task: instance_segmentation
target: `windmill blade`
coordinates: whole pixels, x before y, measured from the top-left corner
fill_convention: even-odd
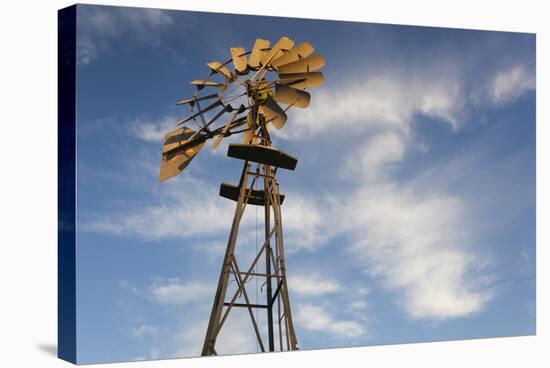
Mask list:
[[[275,92],[273,96],[273,99],[278,102],[302,108],[308,108],[310,101],[310,93],[300,90],[284,85],[277,84],[275,87]]]
[[[256,69],[260,68],[260,61],[267,51],[262,50],[268,49],[271,41],[260,38],[256,39],[248,59],[248,66],[251,68]]]
[[[223,86],[224,85],[217,82],[204,80],[194,80],[189,83],[200,87],[210,86],[217,87]]]
[[[231,112],[234,110],[230,104],[228,104],[224,106],[224,108],[217,113],[204,127],[205,128],[207,128],[218,119],[225,113],[227,112]],[[237,112],[238,114],[238,111]]]
[[[244,48],[240,47],[233,47],[235,48],[230,48],[230,52],[232,57],[233,65],[236,73],[239,74],[245,74],[247,71],[247,61],[245,53],[246,53]]]
[[[191,161],[202,147],[204,144],[204,143],[191,149],[186,153],[182,153],[175,156],[170,159],[164,160],[166,159],[161,159],[160,173],[159,177],[160,181],[164,181],[179,174],[188,166]]]
[[[293,48],[286,54],[276,58],[270,64],[276,69],[281,66],[287,64],[292,63],[308,56],[313,53],[314,49],[312,45],[307,42],[303,42],[303,43]]]
[[[169,132],[164,135],[164,141],[162,149],[162,153],[165,154],[175,148],[180,146],[185,143],[189,142],[190,138],[197,132],[193,129],[186,127],[182,127],[184,128],[179,128]]]
[[[226,91],[228,79],[226,77],[226,82],[227,83],[223,84],[217,82],[205,80],[195,80],[189,83],[195,85],[196,85],[198,89],[199,90],[203,89],[206,86],[212,87],[216,87],[222,92]]]
[[[300,89],[311,88],[319,86],[323,83],[324,79],[322,72],[311,72],[309,73],[302,73],[280,74],[279,77],[279,83],[285,85],[290,86],[294,88]]]
[[[281,129],[285,125],[287,117],[285,112],[269,95],[266,100],[265,104],[261,105],[259,109],[260,113],[265,117],[266,123],[271,122],[277,129]]]
[[[260,65],[266,65],[271,63],[271,61],[278,57],[283,55],[283,50],[289,50],[294,46],[294,41],[283,35],[273,46],[270,51],[265,53],[260,61]]]
[[[228,78],[231,78],[232,75],[228,68],[225,65],[218,61],[213,61],[205,64],[215,72],[221,73],[223,75]]]
[[[195,131],[189,128],[185,127],[170,132],[165,135],[165,141],[163,147],[163,156],[161,163],[159,179],[163,181],[175,176],[182,172],[187,167],[191,161],[204,145],[204,141],[197,144],[181,150],[173,154],[169,154],[169,152],[189,142],[191,137],[195,136]]]
[[[286,74],[291,73],[307,73],[322,68],[325,64],[324,58],[320,55],[314,55],[303,59],[281,66],[277,69],[278,73]]]
[[[214,93],[206,96],[201,97],[197,97],[195,96],[189,99],[187,99],[181,100],[176,103],[176,105],[190,104],[192,107],[197,101],[201,101],[214,98],[219,97],[218,94]]]
[[[223,128],[221,132],[216,138],[211,146],[212,150],[215,150],[219,145],[232,124],[237,116],[240,112],[241,110],[239,109],[232,115],[230,119]]]
[[[178,126],[200,115],[217,107],[221,105],[222,105],[221,99],[219,99],[213,103],[205,108],[191,115],[176,122],[176,126]]]
[[[223,85],[217,82],[205,80],[194,80],[190,82],[190,84],[200,86],[215,86],[217,87]]]
[[[253,122],[252,113],[248,113],[246,117],[246,124],[248,128],[245,132],[244,130],[243,139],[243,143],[246,144],[256,144],[255,128]]]

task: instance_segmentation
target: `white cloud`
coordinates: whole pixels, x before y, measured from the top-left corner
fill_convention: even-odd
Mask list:
[[[337,338],[352,338],[360,336],[367,332],[365,325],[356,321],[350,320],[339,320],[330,315],[324,307],[317,305],[303,303],[299,303],[297,307],[295,315],[295,322],[301,327],[309,331],[327,333]]]
[[[235,202],[219,197],[218,187],[193,177],[188,171],[177,178],[163,184],[163,190],[159,193],[160,204],[147,206],[143,208],[127,210],[112,210],[110,214],[90,215],[78,224],[81,231],[112,234],[119,236],[135,236],[152,241],[168,239],[194,239],[197,243],[191,244],[194,249],[201,249],[213,256],[223,253],[235,208]],[[285,248],[290,252],[317,249],[325,244],[329,234],[322,230],[324,225],[315,200],[296,193],[286,193],[287,199],[282,206],[283,220],[283,227],[285,234]],[[254,206],[247,206],[240,225],[239,239],[252,241],[256,222]],[[263,213],[259,212],[258,222],[263,225]]]
[[[227,240],[223,241],[211,240],[213,241],[207,241],[203,242],[195,243],[193,247],[194,250],[202,252],[208,255],[210,260],[217,263],[223,258],[227,245]]]
[[[319,103],[312,105],[312,109],[296,115],[296,136],[317,134],[338,126],[340,131],[367,132],[367,138],[351,150],[352,154],[343,164],[345,170],[357,179],[357,187],[343,197],[336,194],[329,200],[319,199],[315,215],[320,217],[315,228],[324,230],[322,224],[331,224],[331,234],[349,234],[351,255],[356,260],[363,263],[366,271],[383,281],[383,285],[388,289],[402,292],[402,307],[413,318],[426,318],[439,319],[464,317],[480,311],[495,295],[489,268],[490,262],[474,247],[470,238],[468,218],[472,208],[466,206],[463,199],[453,194],[448,187],[436,184],[446,180],[436,179],[426,185],[400,184],[389,175],[389,169],[403,161],[414,142],[415,115],[420,114],[447,122],[455,130],[461,126],[465,106],[471,102],[463,94],[463,86],[451,76],[427,78],[423,80],[384,76],[353,85],[349,90],[343,89],[325,90],[315,96]],[[499,82],[499,97],[504,96],[507,85],[518,84],[520,94],[532,83],[518,82],[525,76],[519,67],[508,78],[498,74],[494,79],[513,83]],[[351,306],[360,309],[367,305],[363,300]]]
[[[323,215],[317,200],[297,193],[286,193],[286,198],[281,208],[283,227],[285,237],[284,244],[289,253],[305,250],[315,250],[325,245],[331,234],[327,230]]]
[[[122,280],[118,281],[118,286],[131,292],[136,295],[141,295],[141,291],[127,280]]]
[[[254,332],[252,323],[247,310],[243,308],[239,308],[238,310],[233,310],[228,318],[226,323],[221,330],[216,342],[216,349],[218,353],[222,355],[233,354],[249,353],[257,351],[257,340]]]
[[[375,134],[362,145],[357,148],[349,156],[345,163],[346,169],[351,175],[360,174],[360,177],[370,181],[375,180],[386,174],[391,164],[400,162],[404,156],[407,144],[407,136],[394,132],[393,131]]]
[[[364,300],[356,300],[349,303],[348,307],[350,310],[357,311],[362,311],[366,309],[368,305],[366,301]]]
[[[173,130],[177,128],[175,124],[177,120],[174,116],[166,116],[161,119],[157,121],[147,121],[137,120],[129,124],[129,134],[147,142],[158,143],[162,143],[164,139],[164,135],[168,132]]]
[[[179,305],[202,302],[211,297],[215,289],[212,285],[202,282],[191,281],[189,282],[182,282],[178,279],[169,279],[152,285],[150,289],[150,293],[153,300],[160,304],[172,304]]]
[[[341,286],[337,280],[323,277],[318,274],[305,275],[304,273],[290,276],[288,283],[291,290],[295,293],[301,296],[318,296],[337,293],[341,290]]]
[[[143,337],[147,335],[153,335],[157,333],[159,329],[155,326],[149,325],[142,325],[133,327],[131,331],[133,336],[139,338]]]
[[[202,320],[194,323],[190,320],[188,320],[189,324],[186,323],[186,326],[175,337],[175,342],[178,347],[172,356],[176,357],[193,357],[200,356],[208,323],[208,320]]]
[[[381,278],[387,288],[403,291],[405,311],[413,318],[431,318],[440,319],[465,316],[478,311],[493,295],[488,280],[482,271],[486,264],[467,247],[468,243],[467,229],[461,219],[465,216],[460,199],[444,194],[427,194],[391,184],[372,185],[354,194],[348,203],[343,204],[339,217],[346,219],[346,223],[341,224],[342,229],[354,234],[351,238],[351,253],[365,264],[365,268],[371,275]]]
[[[404,160],[414,141],[415,116],[419,114],[447,122],[453,130],[460,128],[466,105],[475,103],[464,96],[463,88],[451,72],[450,76],[425,76],[423,80],[384,75],[359,83],[352,84],[350,89],[326,89],[316,95],[317,104],[312,103],[312,108],[296,115],[296,135],[289,138],[318,134],[325,131],[334,131],[335,125],[342,132],[349,130],[354,134],[367,131],[366,139],[352,148],[350,158],[343,163],[344,169],[357,179],[357,188],[343,196],[336,194],[329,200],[318,200],[319,207],[316,212],[320,224],[330,224],[331,234],[348,234],[350,242],[350,253],[355,260],[363,263],[366,271],[383,281],[383,285],[388,289],[402,292],[402,307],[411,317],[439,319],[463,317],[479,312],[494,296],[493,280],[489,270],[490,264],[470,238],[468,219],[473,209],[445,185],[437,186],[445,172],[431,174],[433,181],[415,186],[414,182],[400,184],[389,175],[388,169]],[[500,100],[511,101],[511,92],[520,94],[529,88],[534,88],[534,80],[529,80],[523,67],[517,67],[507,74],[498,73],[491,87]],[[356,307],[365,306],[362,301]]]
[[[419,114],[442,120],[455,129],[460,125],[460,112],[464,102],[462,89],[457,76],[450,73],[443,75],[410,77],[381,72],[374,77],[361,81],[344,82],[332,89],[321,89],[315,92],[311,105],[308,109],[291,112],[292,128],[278,134],[284,137],[302,140],[304,136],[330,132],[360,131],[393,130],[405,135],[409,133],[415,115]]]
[[[233,310],[226,321],[216,341],[216,350],[219,355],[250,353],[257,351],[256,338],[254,334],[250,318],[246,313],[244,309],[240,310]],[[187,357],[200,356],[208,323],[207,320],[194,321],[189,320],[179,334],[177,334],[175,340],[178,348],[174,354],[175,357]]]
[[[171,17],[164,11],[156,9],[118,8],[113,7],[81,6],[78,14],[79,18],[77,44],[77,60],[79,64],[89,64],[102,53],[112,50],[112,43],[122,36],[127,34],[126,41],[139,45],[160,46],[160,33],[173,22]]]
[[[212,236],[222,233],[226,233],[229,226],[228,219],[232,218],[234,210],[234,203],[219,197],[217,188],[200,180],[195,179],[187,173],[170,182],[164,183],[161,194],[160,204],[147,206],[138,210],[127,210],[113,211],[109,214],[90,216],[79,225],[79,229],[83,231],[105,233],[123,236],[137,236],[149,240],[174,239],[186,239],[206,235]]]
[[[534,72],[523,65],[516,65],[508,69],[504,70],[497,73],[491,83],[489,95],[494,103],[503,103],[513,101],[525,92],[531,90],[535,90],[536,82]]]
[[[155,360],[159,358],[160,356],[160,349],[155,347],[152,347],[150,350],[150,355],[149,353],[150,359]]]

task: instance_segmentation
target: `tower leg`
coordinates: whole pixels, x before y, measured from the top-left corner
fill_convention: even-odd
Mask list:
[[[214,347],[219,330],[220,321],[222,313],[231,269],[233,260],[234,251],[238,233],[239,225],[246,205],[245,198],[248,180],[249,162],[245,162],[241,176],[239,191],[240,191],[236,207],[231,229],[226,251],[222,265],[215,297],[205,338],[201,355],[204,356],[217,354]]]
[[[273,208],[275,224],[275,233],[276,247],[278,255],[276,260],[279,271],[281,275],[280,285],[278,288],[279,296],[282,301],[284,313],[285,327],[287,342],[287,350],[297,350],[298,348],[297,340],[294,328],[291,310],[286,277],[286,267],[284,253],[283,235],[282,224],[282,219],[280,207],[278,183],[273,179],[270,190],[273,203]]]
[[[266,256],[265,258],[266,262],[266,294],[267,316],[267,323],[268,341],[269,351],[274,351],[274,341],[273,320],[272,295],[271,262],[270,254],[272,251],[268,237],[271,226],[270,214],[271,216],[271,204],[270,195],[265,195],[264,209],[265,219]],[[264,165],[264,192],[267,193],[270,186],[271,177],[270,168],[268,165]],[[277,267],[274,263],[272,267]]]

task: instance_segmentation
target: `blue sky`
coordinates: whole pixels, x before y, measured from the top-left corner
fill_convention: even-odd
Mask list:
[[[250,47],[258,36],[273,42],[285,34],[298,43],[308,40],[325,59],[325,85],[311,91],[312,101],[309,109],[290,111],[287,125],[275,134],[274,145],[300,158],[295,172],[280,172],[279,182],[287,197],[282,209],[291,300],[300,349],[389,344],[535,334],[535,35],[528,34],[214,14],[79,5],[77,38],[78,172],[77,326],[78,360],[82,363],[199,356],[235,203],[217,196],[220,182],[237,182],[241,163],[225,156],[229,138],[215,151],[206,146],[182,175],[161,184],[158,179],[162,135],[189,111],[174,102],[193,93],[189,81],[207,74],[206,61],[229,59],[229,47]],[[234,336],[221,335],[218,350],[225,354],[258,351],[246,315],[236,314],[227,323]],[[245,215],[238,245],[244,255],[255,247],[255,209]]]

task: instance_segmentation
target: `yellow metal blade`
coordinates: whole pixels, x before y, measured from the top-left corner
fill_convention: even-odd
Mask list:
[[[284,65],[280,66],[277,70],[278,72],[283,74],[294,73],[306,73],[311,72],[317,70],[321,68],[325,65],[325,59],[320,55],[315,55]]]
[[[269,96],[268,96],[264,105],[261,105],[259,109],[260,113],[265,117],[266,122],[271,122],[277,129],[281,129],[285,125],[287,118],[286,114],[282,108]]]
[[[297,61],[306,57],[313,53],[314,49],[312,45],[307,42],[303,42],[303,43],[293,48],[286,54],[276,58],[270,64],[275,68]]]
[[[182,151],[168,157],[164,156],[161,160],[160,173],[159,179],[162,181],[166,180],[179,174],[188,166],[191,161],[204,145],[204,142],[201,143]],[[194,136],[196,132],[190,128],[184,127],[170,132],[165,135],[165,141],[162,148],[163,154],[188,142]]]
[[[270,45],[270,41],[268,40],[258,38],[255,42],[251,51],[251,54],[249,55],[248,64],[251,68],[256,69],[260,68],[260,61],[265,54],[267,52],[262,49],[268,49]]]
[[[320,72],[312,72],[308,73],[301,73],[279,74],[280,81],[279,79],[280,84],[286,85],[298,89],[313,88],[322,85],[324,80],[323,74]]]
[[[214,71],[222,74],[228,78],[231,78],[231,73],[227,67],[220,62],[218,61],[215,61],[205,64]]]
[[[217,83],[219,82],[200,80],[193,80],[195,81],[191,81],[190,84],[201,86],[214,86],[216,87],[223,86],[223,84]]]
[[[275,101],[297,107],[304,108],[308,108],[310,101],[310,94],[307,92],[293,88],[288,86],[282,85],[277,84],[275,88],[275,93],[273,97]]]
[[[236,73],[246,73],[247,69],[247,61],[245,53],[245,49],[241,47],[233,47],[235,48],[230,48],[230,52],[232,57],[233,63],[235,70]]]
[[[283,35],[273,46],[270,51],[264,54],[264,55],[260,61],[261,65],[269,64],[275,59],[283,55],[284,54],[283,50],[288,51],[293,47],[294,41]]]

